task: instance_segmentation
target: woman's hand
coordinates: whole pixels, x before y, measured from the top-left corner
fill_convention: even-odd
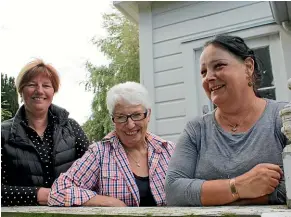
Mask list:
[[[41,189],[40,187],[37,193],[37,200],[38,204],[43,205],[47,205],[49,193],[50,193],[50,188],[45,188],[41,187]]]
[[[259,164],[252,168],[251,170],[244,174],[235,178],[236,188],[239,194],[240,198],[256,198],[264,196],[273,192],[278,185],[283,174],[283,172],[279,166],[274,164],[264,163],[263,164]]]

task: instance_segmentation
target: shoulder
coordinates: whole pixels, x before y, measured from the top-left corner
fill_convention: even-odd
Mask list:
[[[281,109],[290,102],[284,101],[278,101],[269,99],[265,99],[267,102],[269,107],[275,109]]]
[[[151,144],[159,146],[163,148],[171,150],[174,149],[175,145],[175,143],[171,141],[163,139],[163,138],[154,134],[150,132],[147,132],[146,137],[147,139]]]
[[[103,155],[105,148],[103,144],[102,145],[102,141],[97,141],[99,142],[94,142],[90,145],[89,146],[87,152],[89,152],[94,155],[96,156],[97,155]]]
[[[199,131],[203,128],[204,129],[211,125],[212,125],[214,119],[213,118],[215,110],[211,112],[202,116],[198,116],[191,119],[186,123],[184,130],[188,132],[194,132]]]
[[[11,118],[11,119],[1,122],[1,130],[10,130],[11,127],[13,122],[14,118]]]
[[[270,116],[275,117],[279,117],[279,114],[280,110],[281,110],[289,103],[285,101],[278,101],[267,99],[266,98],[267,103],[267,107],[266,111],[269,117]]]
[[[11,134],[11,130],[13,122],[13,118],[2,122],[1,125],[1,147],[3,147],[6,143]]]
[[[65,109],[61,107],[54,104],[51,104],[49,108],[49,110],[50,114],[58,118],[61,123],[68,120],[69,114],[69,112]]]
[[[80,127],[80,125],[76,120],[72,118],[68,118],[68,123],[72,125],[74,127]]]

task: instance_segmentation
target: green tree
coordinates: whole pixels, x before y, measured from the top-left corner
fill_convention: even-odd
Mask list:
[[[97,141],[103,138],[106,134],[112,130],[112,123],[106,107],[106,93],[113,85],[127,81],[134,81],[139,82],[139,44],[138,29],[137,25],[131,22],[115,9],[113,13],[103,15],[103,26],[106,30],[109,36],[99,39],[94,38],[93,42],[105,55],[110,61],[110,65],[95,66],[89,62],[87,62],[86,67],[89,72],[89,76],[85,84],[86,90],[94,91],[95,95],[92,104],[92,116],[84,123],[83,128],[90,141]]]
[[[1,92],[1,121],[7,120],[7,119],[11,118],[12,115],[11,112],[4,108],[3,107],[7,106],[7,102],[2,100],[3,96],[3,94],[5,93]]]
[[[1,73],[1,121],[9,119],[15,115],[19,107],[18,100],[18,96],[17,91],[15,85],[15,81],[14,77],[8,77],[7,74],[5,74]]]

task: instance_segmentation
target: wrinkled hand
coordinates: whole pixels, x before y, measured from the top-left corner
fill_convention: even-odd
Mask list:
[[[47,205],[49,193],[50,193],[50,188],[45,188],[41,187],[41,189],[40,187],[37,193],[37,202],[41,205]]]
[[[264,196],[273,192],[278,185],[283,174],[283,172],[279,166],[274,164],[264,163],[263,164],[259,164],[252,168],[251,170],[240,176],[239,176],[235,179],[237,191],[238,191],[240,198],[256,198]]]

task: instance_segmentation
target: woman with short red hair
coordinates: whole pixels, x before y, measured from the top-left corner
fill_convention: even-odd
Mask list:
[[[2,154],[1,163],[1,206],[30,205],[46,205],[50,188],[53,182],[61,173],[66,171],[76,159],[82,156],[87,149],[89,142],[80,126],[75,120],[68,118],[69,112],[62,108],[52,104],[54,94],[58,92],[60,83],[60,79],[56,70],[53,66],[46,64],[41,59],[37,59],[24,66],[16,80],[16,86],[19,93],[24,104],[20,107],[15,116],[11,119],[1,123],[1,150]]]

